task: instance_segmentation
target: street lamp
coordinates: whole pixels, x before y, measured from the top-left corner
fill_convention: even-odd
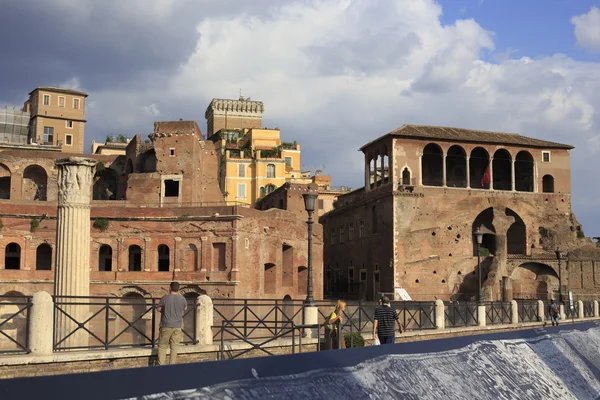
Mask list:
[[[481,275],[481,263],[480,259],[481,253],[481,246],[483,238],[483,234],[480,229],[481,228],[477,227],[474,233],[475,237],[476,237],[477,249],[478,271],[478,304],[481,305],[482,303],[482,296]]]
[[[308,259],[307,296],[305,302],[308,305],[314,305],[312,281],[312,225],[313,223],[312,214],[315,210],[315,204],[318,194],[314,192],[310,191],[303,194],[305,209],[308,214],[307,226],[308,224]]]
[[[559,304],[562,304],[563,300],[562,293],[562,279],[561,266],[562,252],[558,246],[555,252],[558,263],[558,267],[559,287]]]

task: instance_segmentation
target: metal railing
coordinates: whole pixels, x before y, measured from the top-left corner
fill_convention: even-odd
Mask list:
[[[304,302],[300,300],[252,299],[224,299],[213,299],[213,339],[219,338],[223,329],[223,322],[228,323],[228,329],[236,333],[226,332],[225,339],[230,340],[237,340],[262,339],[281,334],[281,330],[288,330],[292,324],[299,325],[304,322]]]
[[[158,339],[160,316],[157,316],[157,310],[160,299],[154,298],[120,297],[122,298],[99,297],[54,296],[54,328],[53,347],[54,351],[85,349],[106,349],[118,347],[141,347],[145,346],[156,347]],[[196,323],[195,300],[190,299],[183,318],[183,337],[182,344],[197,344],[196,333]]]
[[[519,322],[535,322],[539,321],[538,305],[537,301],[518,301],[517,304],[518,308],[518,312]]]
[[[568,303],[566,303],[564,308],[566,319],[578,319],[579,317],[579,305],[577,301],[573,302],[573,309],[571,309]]]
[[[486,325],[510,324],[512,321],[512,308],[511,303],[501,302],[491,302],[485,303],[486,309]]]
[[[30,296],[0,296],[0,354],[17,353],[29,353],[29,338],[30,316],[30,311],[32,304]]]
[[[478,319],[478,304],[474,302],[447,302],[445,305],[445,326],[450,328],[455,327],[477,326],[479,324]]]
[[[594,317],[594,305],[593,301],[585,301],[584,303],[583,301],[583,306],[584,316],[585,318],[589,318]]]

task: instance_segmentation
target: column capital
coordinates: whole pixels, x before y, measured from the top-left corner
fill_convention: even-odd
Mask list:
[[[80,208],[89,208],[91,197],[91,190],[93,171],[97,163],[96,160],[80,157],[69,157],[55,160],[55,165],[58,170],[58,203],[59,207],[69,206],[79,208],[78,206],[83,206]]]

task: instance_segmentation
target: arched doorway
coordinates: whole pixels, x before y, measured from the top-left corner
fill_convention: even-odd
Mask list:
[[[545,264],[529,262],[520,265],[514,269],[511,275],[513,294],[513,299],[541,300],[545,300],[556,297],[559,289],[559,285],[558,276],[555,270],[551,267]]]
[[[467,186],[466,165],[466,154],[464,150],[461,146],[455,145],[449,148],[446,158],[446,185],[449,187],[459,187],[463,188]]]
[[[506,215],[514,217],[515,221],[509,228],[507,232],[507,236],[506,240],[507,244],[507,254],[520,254],[524,255],[527,254],[527,247],[526,226],[521,217],[512,210],[507,208],[506,211]]]
[[[154,149],[147,151],[140,156],[139,163],[140,173],[151,173],[156,172],[156,163],[157,163],[155,151]]]
[[[51,270],[52,260],[52,247],[46,243],[42,243],[37,247],[36,252],[36,270]]]
[[[43,167],[36,165],[26,167],[23,173],[22,190],[22,200],[33,200],[46,201],[47,185],[47,174]]]
[[[527,151],[520,151],[517,155],[515,159],[515,190],[517,191],[534,192],[534,161],[532,155]]]
[[[554,193],[554,179],[552,175],[544,175],[542,179],[543,192],[546,193]]]
[[[475,232],[478,227],[483,232],[484,232],[481,246],[481,254],[483,257],[496,254],[496,237],[495,235],[496,231],[493,224],[494,212],[492,206],[479,214],[474,221],[472,227],[472,232]],[[477,257],[477,243],[475,235],[472,235],[473,251],[473,255]]]
[[[170,253],[169,248],[168,246],[163,244],[158,246],[158,271],[163,272],[168,272],[170,267]]]
[[[8,244],[5,249],[5,269],[10,270],[20,270],[21,252],[21,248],[19,244],[13,242]]]
[[[112,271],[112,247],[108,245],[102,245],[99,250],[98,259],[99,257],[99,271]]]
[[[131,271],[140,271],[142,270],[141,261],[141,247],[137,245],[131,245],[129,248],[129,266],[128,270]]]
[[[422,162],[422,175],[423,173],[422,182],[424,186],[443,186],[443,151],[436,143],[431,143],[426,145],[423,151]]]
[[[489,166],[489,154],[484,148],[480,147],[475,147],[471,152],[469,160],[470,182],[470,188],[488,189],[490,184],[486,184],[483,179]]]
[[[93,187],[93,200],[115,200],[117,191],[118,184],[118,180],[117,173],[113,170],[109,168],[105,168],[97,177]]]
[[[512,190],[512,158],[510,154],[507,150],[503,149],[498,149],[495,153],[493,159],[493,188],[496,190],[503,190],[508,191]]]
[[[6,165],[0,163],[0,199],[10,199],[11,183],[11,173],[9,169]]]

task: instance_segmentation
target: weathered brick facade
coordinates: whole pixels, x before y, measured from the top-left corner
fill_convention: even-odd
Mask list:
[[[307,238],[305,218],[284,210],[261,211],[226,202],[218,186],[218,161],[213,142],[204,141],[196,123],[192,121],[157,122],[150,141],[142,142],[139,134],[128,144],[125,156],[92,155],[100,164],[92,191],[90,261],[91,293],[95,295],[162,296],[172,279],[182,282],[184,292],[195,295],[205,293],[213,297],[304,298],[307,260]],[[8,199],[0,200],[0,275],[1,295],[8,293],[30,294],[42,290],[53,292],[57,199],[57,176],[53,161],[66,155],[62,153],[11,150],[0,152],[0,166],[10,171]],[[322,297],[322,231],[316,223],[313,250],[315,297]],[[42,196],[33,200],[39,187],[43,187]],[[36,174],[27,174],[34,167]]]
[[[516,298],[525,299],[557,297],[559,272],[555,250],[558,246],[569,259],[562,262],[562,283],[564,296],[569,289],[581,297],[600,293],[599,258],[598,250],[585,238],[571,210],[569,157],[572,147],[510,134],[472,131],[448,128],[405,126],[366,145],[361,149],[365,155],[365,187],[338,198],[335,209],[320,219],[324,227],[326,292],[372,299],[379,293],[392,293],[403,287],[413,299],[472,299],[477,297],[477,258],[474,230],[481,227],[483,233],[482,256],[483,299],[494,300]],[[489,164],[490,183],[483,180]]]

